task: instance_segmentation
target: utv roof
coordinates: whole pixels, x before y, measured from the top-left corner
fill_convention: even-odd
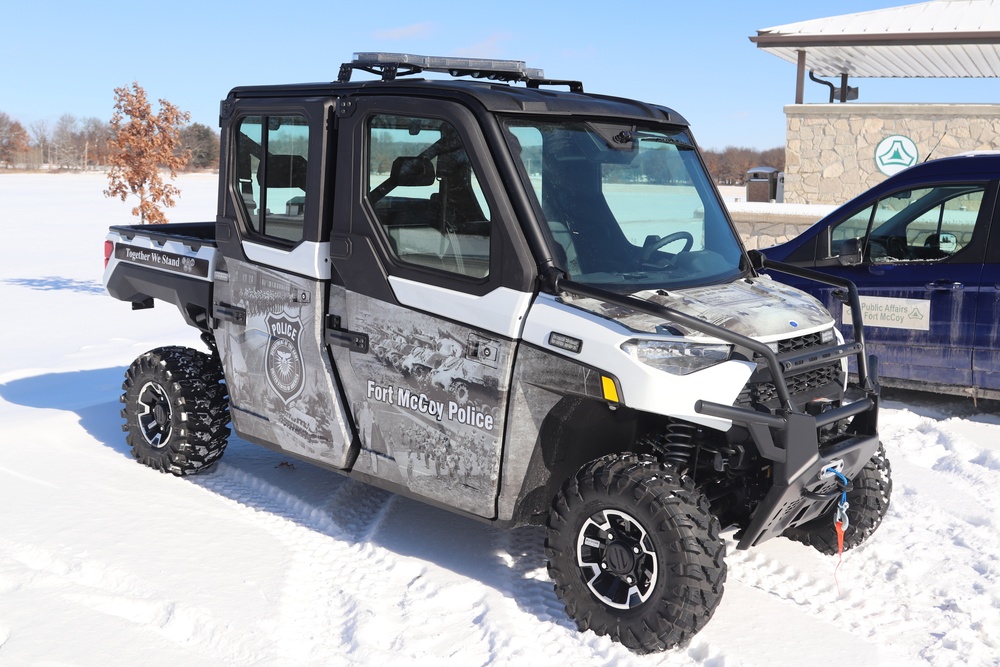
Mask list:
[[[250,86],[235,87],[228,95],[227,101],[243,98],[350,96],[360,94],[400,94],[439,97],[443,95],[476,99],[487,110],[495,112],[620,117],[625,119],[663,121],[686,126],[689,122],[670,108],[629,99],[585,93],[581,81],[545,78],[542,69],[529,68],[522,61],[439,57],[392,53],[356,53],[352,62],[342,64],[337,82]],[[447,73],[452,79],[408,78],[423,72]],[[357,70],[380,76],[377,80],[350,81]],[[548,89],[566,86],[567,90]],[[511,84],[524,83],[524,87]]]

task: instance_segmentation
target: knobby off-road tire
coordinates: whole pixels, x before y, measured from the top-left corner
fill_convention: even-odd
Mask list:
[[[707,501],[690,480],[652,457],[617,453],[591,462],[565,483],[550,509],[547,527],[546,550],[549,574],[567,611],[581,631],[590,630],[618,641],[636,653],[650,653],[685,644],[709,621],[721,599],[726,574],[725,549],[718,520],[710,514]]]
[[[125,406],[120,413],[125,420],[123,430],[134,457],[141,463],[155,469],[180,476],[204,470],[221,457],[226,447],[230,420],[227,391],[221,367],[217,358],[189,348],[172,346],[155,349],[140,356],[127,368],[121,401]]]
[[[853,489],[847,493],[848,509],[848,527],[844,534],[844,551],[858,547],[874,534],[881,523],[888,509],[892,490],[891,467],[882,444],[853,481]],[[786,530],[785,536],[810,546],[825,554],[838,554],[838,542],[834,521],[836,505],[823,515],[805,524]]]

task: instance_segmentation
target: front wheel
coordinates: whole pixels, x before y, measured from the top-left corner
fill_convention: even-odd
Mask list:
[[[616,453],[591,462],[566,482],[552,504],[547,525],[546,552],[549,573],[569,615],[575,619],[579,629],[607,635],[637,653],[651,653],[684,644],[709,621],[721,599],[726,574],[725,551],[718,520],[709,513],[708,502],[689,479],[651,457]]]
[[[223,454],[229,433],[228,399],[220,365],[216,358],[189,348],[165,346],[143,354],[133,362],[126,372],[121,401],[125,406],[120,413],[125,420],[123,427],[133,455],[141,464],[180,476],[200,471],[215,462]]]

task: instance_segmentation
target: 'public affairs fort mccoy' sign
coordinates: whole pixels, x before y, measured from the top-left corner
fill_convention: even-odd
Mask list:
[[[860,296],[860,304],[864,326],[871,326],[928,331],[930,327],[930,300],[894,298],[872,297]],[[851,322],[851,312],[848,306],[844,304],[842,316],[844,322]]]

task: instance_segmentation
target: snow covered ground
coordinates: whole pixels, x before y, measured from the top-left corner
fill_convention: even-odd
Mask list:
[[[2,175],[0,179],[0,303],[3,307],[0,361],[0,666],[339,665],[409,664],[418,665],[702,665],[706,667],[813,665],[1000,665],[1000,420],[994,407],[916,394],[895,394],[882,411],[882,436],[893,465],[895,486],[890,513],[870,544],[847,554],[834,582],[835,559],[782,539],[750,552],[730,551],[727,590],[715,617],[687,648],[640,658],[603,637],[578,633],[561,608],[545,572],[540,529],[501,531],[374,489],[234,439],[216,470],[184,480],[152,471],[132,461],[119,426],[121,374],[135,356],[160,344],[202,345],[171,307],[136,312],[104,294],[100,284],[103,237],[109,224],[129,223],[128,206],[103,198],[101,175]],[[175,222],[214,218],[217,179],[206,174],[181,177],[182,200],[168,215]]]

